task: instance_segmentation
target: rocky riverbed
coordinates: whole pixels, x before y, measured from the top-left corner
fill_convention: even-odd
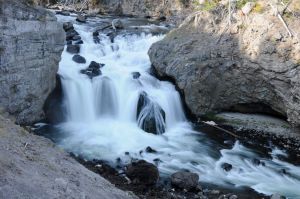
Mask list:
[[[219,13],[226,12],[224,5],[208,11],[202,11],[192,15],[178,28],[169,23],[179,24],[194,5],[184,1],[173,2],[149,1],[112,1],[90,5],[93,9],[73,13],[71,9],[47,12],[41,8],[33,8],[33,4],[23,1],[0,1],[1,6],[0,61],[1,66],[0,105],[0,165],[4,172],[0,173],[0,196],[4,198],[99,198],[179,198],[219,199],[282,198],[263,174],[268,173],[276,179],[293,180],[290,187],[279,187],[278,191],[290,190],[291,197],[297,198],[297,190],[292,190],[298,177],[295,172],[300,164],[298,91],[299,87],[299,46],[298,33],[293,32],[295,37],[291,38],[268,11],[250,14],[249,16],[234,14],[232,24],[228,27],[226,19]],[[152,89],[140,92],[134,117],[138,126],[124,126],[115,133],[109,120],[104,124],[111,130],[108,141],[101,122],[102,114],[95,123],[89,121],[78,129],[68,130],[67,122],[71,122],[66,106],[66,87],[66,82],[73,78],[72,74],[67,78],[62,73],[55,77],[64,39],[65,49],[61,65],[76,66],[83,82],[95,82],[100,80],[103,91],[98,100],[107,99],[103,112],[116,113],[114,94],[114,71],[107,70],[116,66],[104,58],[110,52],[117,66],[144,66],[128,73],[124,67],[122,76],[127,77],[138,87]],[[160,82],[149,74],[174,82],[185,101],[186,110],[194,124],[187,122],[180,105],[174,86],[164,87],[170,83]],[[151,48],[149,52],[153,67],[145,72],[148,62],[143,53],[152,38],[148,34],[157,35],[157,42]],[[176,109],[174,115],[181,116],[182,121],[174,119],[173,126],[183,123],[182,127],[172,129],[168,123],[171,109]],[[27,124],[42,118],[43,123],[24,129],[12,122]],[[71,153],[66,153],[47,139],[34,135],[26,130],[51,139]],[[153,97],[156,92],[161,99],[172,93],[166,105]],[[294,18],[289,18],[288,25],[294,31],[298,26]],[[86,115],[78,114],[81,119],[92,118],[92,110]],[[73,133],[81,133],[86,129],[85,136],[69,137]],[[76,109],[87,108],[89,104],[81,103]],[[57,23],[53,13],[57,14],[62,24]],[[121,138],[124,132],[123,142],[109,140]],[[261,188],[257,183],[257,176],[261,176]],[[225,112],[220,111],[239,111],[247,114]],[[152,144],[142,145],[136,143],[146,141]],[[65,143],[61,140],[73,142],[74,146]],[[127,15],[120,17],[104,13]],[[127,142],[139,147],[128,147]],[[97,59],[100,54],[105,63]],[[83,120],[72,125],[77,127]],[[127,46],[133,47],[129,54]],[[269,195],[259,194],[255,189]],[[115,121],[121,122],[118,117],[114,117]],[[269,5],[259,2],[265,8]],[[131,140],[126,138],[129,131]],[[28,51],[23,46],[31,46]],[[135,59],[131,59],[130,55],[136,55]],[[167,34],[163,40],[161,34]],[[106,154],[108,148],[112,154]],[[26,28],[19,29],[26,23]],[[132,90],[127,90],[129,96]]]

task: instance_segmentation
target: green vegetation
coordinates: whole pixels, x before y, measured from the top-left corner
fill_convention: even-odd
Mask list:
[[[252,11],[258,13],[263,13],[264,12],[264,8],[262,4],[257,2],[254,7]]]

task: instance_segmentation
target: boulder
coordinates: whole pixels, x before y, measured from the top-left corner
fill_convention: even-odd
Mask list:
[[[100,69],[100,68],[104,66],[104,64],[101,64],[94,61],[92,61],[88,67],[87,69],[84,69],[80,71],[82,74],[86,74],[88,76],[92,79],[94,77],[101,75],[102,73]]]
[[[80,46],[78,45],[67,45],[67,47],[66,51],[72,54],[78,54],[80,51]]]
[[[159,172],[157,168],[154,164],[149,163],[143,160],[139,160],[139,161],[131,163],[132,164],[127,165],[127,169],[125,171],[126,176],[134,182],[132,183],[143,185],[155,185],[159,178]]]
[[[66,40],[68,41],[69,40],[73,40],[73,37],[79,35],[79,33],[73,29],[72,29],[66,32]]]
[[[74,29],[74,27],[72,23],[70,22],[67,22],[63,23],[63,28],[66,32]]]
[[[159,77],[173,79],[183,96],[187,107],[194,116],[201,118],[208,114],[226,111],[235,111],[247,113],[258,113],[275,115],[286,119],[295,127],[300,126],[300,53],[299,42],[288,36],[287,32],[279,21],[275,22],[270,10],[259,14],[248,15],[250,23],[246,26],[240,27],[239,24],[243,24],[243,17],[237,16],[231,27],[244,28],[236,34],[231,34],[231,29],[223,34],[223,29],[227,26],[228,20],[223,18],[218,10],[215,12],[203,12],[191,15],[176,29],[171,31],[164,39],[153,44],[149,51],[150,60]],[[289,23],[289,27],[295,30],[299,28],[299,20],[293,19]],[[278,41],[277,33],[285,36]],[[296,33],[299,38],[300,33]]]
[[[77,21],[82,23],[86,23],[86,17],[83,15],[82,14],[78,14],[76,20]]]
[[[142,92],[139,97],[138,103],[137,106],[137,114],[136,116],[139,127],[145,131],[146,132],[156,134],[161,134],[165,132],[165,113],[163,109],[155,102],[151,101],[146,92]]]
[[[171,175],[171,182],[172,186],[182,189],[185,189],[189,191],[189,190],[194,189],[198,186],[199,180],[199,176],[198,174],[184,171],[179,171],[181,172],[177,172]]]
[[[79,55],[74,55],[72,59],[74,62],[82,64],[86,63],[86,59],[83,57]]]
[[[44,118],[43,106],[46,99],[51,92],[55,88],[56,76],[58,66],[64,46],[65,34],[61,24],[57,22],[56,18],[54,14],[40,7],[31,7],[22,1],[12,0],[6,1],[2,0],[0,3],[0,80],[0,106],[7,112],[16,117],[17,124],[30,124]]]
[[[87,67],[90,68],[99,69],[103,67],[104,67],[105,64],[94,62],[96,61],[91,61],[90,65]]]

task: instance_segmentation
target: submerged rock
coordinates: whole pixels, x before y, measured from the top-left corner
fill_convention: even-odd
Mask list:
[[[133,72],[132,75],[133,79],[137,79],[142,75],[138,72]]]
[[[189,190],[194,189],[198,186],[199,180],[199,176],[198,174],[184,171],[179,171],[181,172],[177,172],[171,175],[171,184],[176,187],[182,189],[184,189]]]
[[[74,62],[82,64],[86,63],[86,59],[83,57],[79,55],[74,55],[72,59]]]
[[[220,166],[227,172],[228,172],[233,168],[231,164],[227,163],[224,163]]]
[[[148,146],[145,151],[148,153],[157,153],[157,151],[149,146]]]
[[[157,103],[150,100],[146,92],[142,92],[139,97],[138,103],[137,106],[137,116],[136,116],[139,127],[141,128],[145,131],[149,133],[157,134],[161,134],[165,132],[165,113],[164,111]]]
[[[67,45],[67,47],[66,51],[72,54],[78,54],[80,51],[80,46],[78,45]]]
[[[125,173],[135,184],[150,185],[155,185],[159,178],[159,172],[156,166],[143,160],[139,160],[139,161],[131,163],[132,164],[127,165],[127,169],[126,169]]]
[[[87,75],[92,79],[94,77],[101,75],[102,73],[100,69],[100,68],[104,66],[104,64],[101,64],[94,61],[92,61],[88,67],[87,69],[84,69],[80,71],[82,74],[86,74]]]

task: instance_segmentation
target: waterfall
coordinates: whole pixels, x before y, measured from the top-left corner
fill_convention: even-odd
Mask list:
[[[118,159],[125,164],[130,162],[132,158],[143,159],[154,163],[157,159],[161,160],[158,166],[161,173],[168,174],[184,169],[198,173],[202,182],[212,183],[224,186],[247,186],[265,194],[281,193],[281,194],[295,199],[300,197],[300,168],[288,163],[279,160],[275,148],[272,152],[272,159],[266,158],[236,142],[232,148],[219,150],[220,146],[215,142],[200,132],[195,132],[185,116],[179,94],[171,83],[166,81],[160,81],[149,73],[151,65],[147,52],[151,44],[162,39],[163,35],[155,36],[148,34],[134,34],[117,36],[112,43],[110,38],[105,35],[101,35],[95,44],[92,34],[94,25],[74,25],[84,42],[81,46],[80,54],[87,60],[86,64],[78,64],[72,61],[72,55],[64,50],[58,72],[61,77],[67,113],[67,121],[58,125],[59,133],[64,134],[58,144],[67,150],[82,155],[89,160],[94,158],[109,161],[113,164]],[[91,78],[79,71],[86,69],[92,61],[103,64],[101,68],[101,75]],[[232,164],[232,170],[228,172],[221,168],[224,163]],[[145,149],[149,146],[156,150],[158,154],[146,153]],[[264,166],[253,163],[253,158],[257,158],[264,162]],[[280,169],[284,169],[288,175],[279,172]],[[65,20],[75,20],[66,16]]]

